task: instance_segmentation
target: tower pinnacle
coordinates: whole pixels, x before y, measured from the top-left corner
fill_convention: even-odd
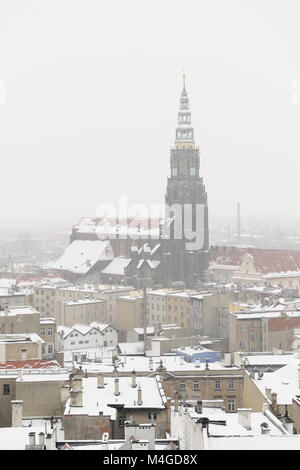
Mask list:
[[[191,113],[189,110],[189,101],[188,94],[186,90],[186,85],[185,81],[186,77],[185,73],[183,71],[183,87],[180,99],[180,108],[178,114],[178,126],[176,129],[176,135],[175,146],[178,148],[194,148],[195,145],[194,140],[194,130],[191,124]]]

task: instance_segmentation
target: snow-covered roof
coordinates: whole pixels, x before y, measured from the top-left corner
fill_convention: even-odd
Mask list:
[[[38,439],[37,437],[39,433],[45,433],[45,429],[47,432],[47,434],[53,434],[53,429],[51,427],[50,420],[37,420],[39,424],[35,424],[36,420],[32,419],[30,425],[17,427],[0,427],[0,450],[25,450],[25,446],[29,444],[29,432],[36,432],[36,444],[38,444]]]
[[[123,355],[124,356],[120,356],[120,360],[118,364],[118,369],[123,372],[131,372],[134,368],[136,372],[154,371],[159,367],[161,362],[168,372],[175,372],[173,373],[183,372],[192,374],[197,371],[197,375],[200,372],[205,370],[205,363],[201,363],[200,367],[196,367],[194,363],[188,363],[178,356],[174,354],[170,354],[161,356],[152,356],[152,367],[150,370],[150,357],[143,355],[143,349],[144,345],[143,341],[138,343],[118,343]],[[83,369],[89,372],[113,373],[114,367],[110,359],[101,363],[89,362],[82,364]],[[230,371],[235,375],[240,373],[240,369],[234,365],[231,367],[227,367],[224,363],[216,361],[217,362],[209,362],[209,370],[222,372],[226,370],[226,376]],[[134,349],[132,353],[130,349],[132,344]]]
[[[144,352],[144,343],[142,340],[141,342],[127,343],[119,343],[118,345],[122,354],[131,354],[129,355],[136,354],[143,354]]]
[[[291,277],[300,277],[300,270],[295,270],[297,271],[291,271],[275,273],[270,273],[263,276],[264,279],[288,278]]]
[[[252,320],[266,318],[279,318],[283,315],[285,315],[290,318],[300,317],[300,311],[283,311],[285,312],[279,311],[274,311],[270,312],[250,313],[237,313],[231,312],[232,314],[236,316],[237,320]]]
[[[271,392],[277,393],[277,403],[280,405],[288,405],[292,403],[292,399],[300,393],[299,387],[298,376],[298,369],[300,364],[300,360],[293,357],[291,357],[289,363],[273,372],[265,373],[263,375],[259,380],[258,378],[258,374],[255,374],[255,379],[252,379],[255,383],[264,396],[266,396],[266,388],[271,389]]]
[[[33,307],[29,306],[19,306],[21,307],[15,306],[17,307],[10,307],[6,310],[0,311],[0,316],[12,316],[21,315],[34,314],[38,314],[38,313]]]
[[[68,306],[72,306],[88,304],[102,303],[105,302],[103,299],[87,298],[86,298],[80,298],[82,299],[72,300],[67,300],[60,302],[67,305]]]
[[[34,333],[26,333],[22,334],[0,334],[0,343],[3,344],[8,344],[16,342],[32,342],[37,343],[35,342],[40,342],[44,344],[45,342],[38,334]]]
[[[116,419],[116,409],[108,405],[122,405],[126,408],[149,409],[165,409],[164,403],[166,400],[160,381],[158,377],[137,377],[137,387],[133,388],[131,375],[126,377],[119,377],[119,390],[120,394],[118,396],[114,395],[115,387],[115,377],[104,377],[104,388],[97,388],[97,377],[82,378],[82,406],[71,407],[69,398],[66,404],[65,415],[80,415],[99,416],[100,411],[107,416],[111,416],[111,419]],[[141,387],[142,393],[142,404],[138,406],[138,388]]]
[[[104,274],[115,275],[119,275],[123,276],[124,274],[124,270],[129,264],[131,260],[131,258],[117,257],[112,260],[101,272]]]
[[[113,260],[113,253],[111,245],[109,241],[95,240],[75,240],[67,247],[63,255],[55,262],[51,265],[51,269],[69,271],[74,273],[83,274],[87,273],[99,260]]]
[[[111,236],[122,235],[123,237],[130,236],[134,236],[142,238],[159,238],[159,227],[160,219],[154,219],[133,217],[127,218],[116,218],[116,219],[104,217],[98,217],[94,218],[90,217],[83,217],[78,224],[73,227],[74,232],[81,234],[94,234],[98,237],[108,238]]]

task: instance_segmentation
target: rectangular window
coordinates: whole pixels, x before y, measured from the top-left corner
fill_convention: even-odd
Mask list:
[[[43,336],[45,335],[45,329],[43,326],[40,331],[40,335]]]
[[[53,353],[53,345],[49,344],[48,347],[48,353],[51,354]]]
[[[4,384],[3,387],[3,395],[10,395],[10,385],[8,384]]]
[[[228,385],[228,389],[230,390],[234,390],[234,380],[229,380]]]
[[[215,390],[221,390],[221,385],[220,380],[216,380],[215,383]]]
[[[53,331],[52,327],[48,327],[48,336],[52,336],[53,335]]]
[[[198,381],[194,381],[193,385],[193,389],[195,390],[199,390],[199,382]]]
[[[185,382],[180,382],[180,390],[186,390],[186,386]]]
[[[233,399],[229,399],[228,402],[228,411],[231,412],[235,411],[235,400]]]

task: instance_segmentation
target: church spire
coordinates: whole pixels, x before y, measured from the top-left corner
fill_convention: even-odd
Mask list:
[[[183,87],[180,99],[180,108],[178,114],[178,125],[176,129],[176,135],[175,146],[178,148],[194,148],[195,145],[194,140],[194,130],[191,124],[191,113],[189,110],[189,101],[188,94],[186,90],[185,78],[187,78],[183,72]]]

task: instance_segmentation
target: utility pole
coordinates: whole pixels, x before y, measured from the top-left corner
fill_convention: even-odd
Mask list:
[[[144,316],[144,353],[146,356],[147,342],[147,315],[146,298],[146,286],[144,286],[143,289],[143,302],[144,310],[143,308]]]

